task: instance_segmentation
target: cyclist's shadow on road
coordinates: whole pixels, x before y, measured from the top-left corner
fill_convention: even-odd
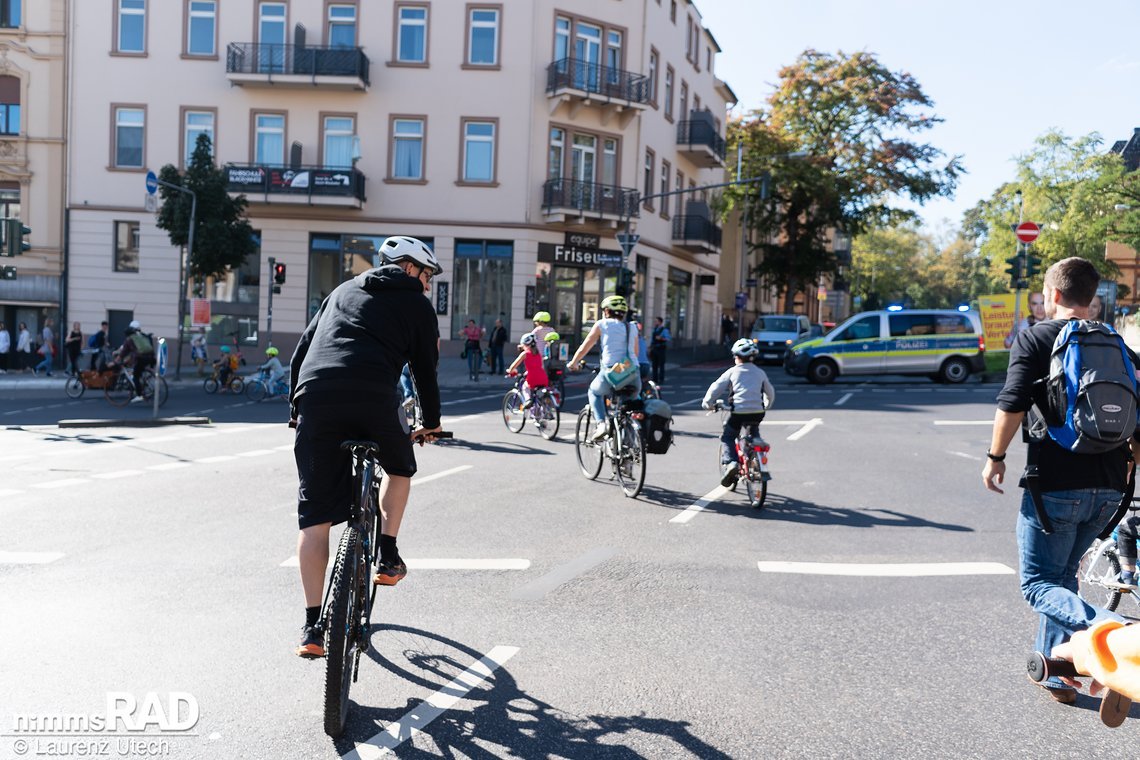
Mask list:
[[[512,676],[506,663],[465,696],[463,706],[444,712],[422,730],[431,739],[427,746],[417,746],[408,738],[393,751],[398,757],[480,757],[495,756],[540,757],[643,758],[642,752],[621,744],[620,734],[651,735],[667,738],[677,746],[673,754],[726,760],[729,756],[692,734],[687,722],[640,716],[581,715],[565,712],[522,691]],[[399,625],[379,625],[374,631],[369,657],[392,674],[434,692],[439,691],[484,654],[468,646],[436,633]],[[370,707],[352,702],[344,735],[334,743],[339,754],[344,755],[425,703],[410,699],[400,707]],[[410,735],[408,727],[400,726],[400,738]]]
[[[955,532],[974,532],[972,527],[957,524],[937,522],[895,510],[871,507],[860,509],[828,506],[777,495],[769,493],[764,508],[760,510],[750,509],[745,503],[744,508],[754,516],[764,519],[775,519],[812,525],[838,525],[857,528],[896,527],[932,528]],[[730,506],[717,503],[716,510]]]

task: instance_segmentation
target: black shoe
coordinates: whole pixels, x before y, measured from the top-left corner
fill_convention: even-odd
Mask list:
[[[736,462],[730,462],[723,465],[723,476],[720,482],[723,487],[731,487],[737,482],[739,473],[739,464]]]
[[[307,625],[303,627],[303,636],[300,645],[296,648],[295,653],[302,658],[311,659],[325,657],[324,638],[324,630],[319,626],[309,626]]]

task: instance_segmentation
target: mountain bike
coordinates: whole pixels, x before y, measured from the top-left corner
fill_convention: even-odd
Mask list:
[[[1123,595],[1127,593],[1140,606],[1140,591],[1120,588],[1109,584],[1120,580],[1121,567],[1116,540],[1117,536],[1115,532],[1109,539],[1096,539],[1085,552],[1080,561],[1077,575],[1079,596],[1089,604],[1112,611],[1116,610]]]
[[[136,394],[136,389],[133,371],[130,367],[121,366],[115,374],[114,378],[105,384],[103,388],[106,400],[113,406],[120,407],[127,405]],[[157,377],[151,370],[147,369],[142,372],[141,380],[144,400],[149,403],[153,403],[156,384],[159,391],[159,406],[163,406],[167,402],[169,390],[165,378]]]
[[[760,437],[758,432],[756,436],[751,435],[749,424],[743,424],[734,442],[736,456],[739,470],[737,480],[732,487],[734,493],[739,482],[744,482],[750,506],[756,509],[762,509],[766,500],[768,483],[772,478],[768,468],[768,459],[770,451],[770,445]],[[722,424],[732,411],[732,407],[718,400],[713,411],[720,412],[722,416]],[[718,449],[718,465],[720,460]]]
[[[376,458],[380,447],[372,441],[348,440],[341,443],[341,449],[349,452],[352,458],[353,496],[348,524],[340,540],[320,617],[326,634],[326,655],[327,661],[324,698],[324,729],[334,739],[343,733],[347,716],[349,691],[352,683],[356,681],[361,656],[370,646],[370,618],[377,588],[372,582],[374,569],[379,559],[379,541],[381,526],[379,516],[380,485],[384,474]],[[450,432],[432,434],[431,439],[452,437]]]
[[[550,389],[544,387],[533,389],[530,394],[532,402],[528,408],[524,408],[524,389],[525,375],[520,375],[515,385],[505,393],[502,403],[502,416],[507,429],[514,433],[520,433],[529,418],[535,425],[544,439],[551,440],[557,435],[560,425],[560,413],[554,394]]]
[[[625,496],[634,499],[641,491],[645,482],[646,452],[640,422],[644,415],[644,401],[636,396],[636,392],[632,388],[615,391],[613,396],[606,398],[606,436],[597,442],[591,439],[596,421],[588,403],[578,414],[574,435],[576,457],[582,474],[589,480],[596,480],[604,463],[608,458],[611,468],[611,479],[617,479]],[[587,367],[597,374],[598,367]]]

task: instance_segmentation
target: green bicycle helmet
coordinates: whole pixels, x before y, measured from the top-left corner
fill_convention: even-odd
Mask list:
[[[554,342],[560,340],[560,336],[559,333],[553,331],[544,336],[543,340],[548,343]]]
[[[617,312],[625,313],[629,309],[625,297],[618,295],[613,295],[604,299],[601,303],[601,308]]]
[[[548,311],[539,311],[534,314],[532,321],[538,323],[548,324],[552,318]]]

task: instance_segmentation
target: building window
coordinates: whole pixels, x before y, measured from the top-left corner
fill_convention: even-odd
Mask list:
[[[21,24],[21,13],[23,0],[0,0],[0,28],[18,28]]]
[[[692,16],[687,17],[686,40],[686,60],[691,61],[693,60],[692,47],[692,33],[693,25]]]
[[[617,140],[614,138],[603,138],[602,171],[602,184],[608,188],[617,186],[618,182],[617,177]],[[603,188],[603,193],[609,193],[609,190]]]
[[[711,47],[706,47],[706,69],[712,74],[712,64]]]
[[[475,7],[468,10],[467,49],[467,64],[473,66],[499,66],[499,27],[501,11],[497,8],[483,8]]]
[[[403,63],[421,64],[427,62],[427,38],[428,6],[397,6],[397,26],[396,61]]]
[[[656,49],[651,48],[649,59],[648,72],[650,98],[655,105],[657,104],[658,84],[659,55]]]
[[[664,110],[665,118],[672,122],[673,119],[674,76],[674,71],[672,67],[667,65],[665,77]]]
[[[670,21],[676,24],[677,0],[671,0],[670,7]]]
[[[398,180],[409,180],[418,181],[424,178],[423,162],[424,158],[425,120],[420,118],[393,118],[392,133],[393,138],[391,177]]]
[[[682,120],[689,120],[691,117],[689,110],[689,96],[688,85],[683,79],[680,86],[680,101],[679,118]]]
[[[136,169],[145,167],[144,158],[145,109],[120,107],[114,109],[115,119],[114,160],[113,166],[117,168],[129,168]]]
[[[510,241],[456,240],[452,291],[451,334],[457,337],[469,319],[490,330],[496,319],[502,319],[505,324],[510,324],[513,282],[513,245]]]
[[[132,221],[114,221],[115,232],[114,271],[119,272],[139,272],[139,223]]]
[[[18,78],[11,76],[0,76],[0,134],[7,135],[19,135],[21,128],[21,83]]]
[[[662,162],[659,191],[662,195],[660,204],[661,216],[665,218],[669,217],[668,209],[669,205],[668,199],[664,194],[669,191],[669,184],[671,172],[671,165],[669,161],[663,160]]]
[[[258,6],[258,73],[283,72],[285,67],[286,17],[286,7],[284,3],[276,2],[261,2]]]
[[[647,148],[645,153],[643,173],[643,198],[653,194],[654,188],[654,172],[656,163],[655,154],[652,150]],[[653,210],[653,204],[651,200],[642,201],[646,209]]]
[[[462,181],[470,183],[493,183],[495,179],[495,155],[496,123],[487,121],[471,121],[463,120]]]
[[[356,5],[329,5],[328,10],[328,32],[327,37],[329,47],[338,48],[352,48],[356,46]]]
[[[684,177],[682,172],[678,170],[675,176],[675,183],[674,190],[676,191],[675,200],[675,209],[674,213],[678,216],[682,214],[682,191],[684,187]]]
[[[693,101],[693,111],[701,111],[701,101],[699,95],[694,94]]]
[[[572,21],[568,18],[563,16],[556,17],[555,40],[554,61],[556,62],[564,60],[570,57],[570,41]]]
[[[548,157],[548,179],[557,179],[562,178],[565,142],[565,130],[553,126],[550,131],[550,143]]]
[[[214,148],[215,132],[215,114],[211,111],[200,111],[186,110],[184,114],[183,138],[184,142],[183,161],[183,166],[189,166],[191,159],[196,147],[199,135],[204,134],[209,137],[211,144],[211,155],[217,154]]]
[[[117,37],[115,50],[119,53],[138,54],[145,53],[146,0],[117,0]]]
[[[353,116],[324,116],[323,121],[323,142],[322,147],[324,168],[352,168],[353,162],[355,131],[355,122]]]
[[[216,22],[217,4],[215,0],[190,0],[188,11],[186,54],[192,56],[216,56]]]
[[[255,148],[254,163],[263,166],[283,166],[285,152],[285,116],[281,114],[255,114]]]

